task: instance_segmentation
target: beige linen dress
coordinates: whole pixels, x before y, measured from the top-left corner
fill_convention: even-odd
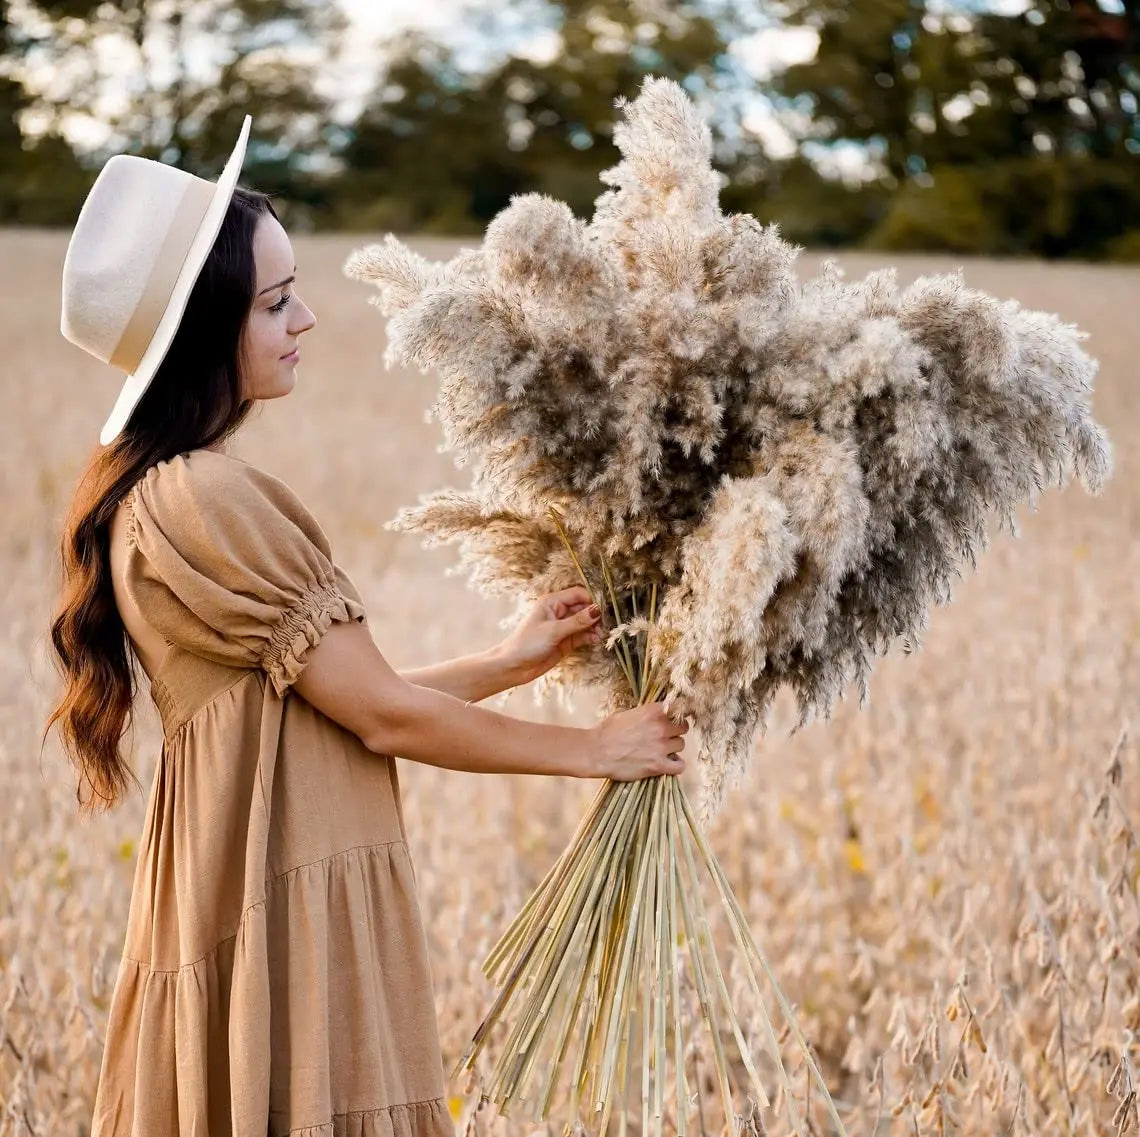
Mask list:
[[[395,759],[369,751],[359,740],[289,689],[333,620],[367,622],[360,594],[332,558],[325,533],[284,482],[230,455],[197,449],[149,468],[125,502],[125,591],[168,646],[150,687],[164,734],[141,837],[123,953],[112,998],[93,1118],[94,1137],[452,1137],[426,943],[401,809]]]

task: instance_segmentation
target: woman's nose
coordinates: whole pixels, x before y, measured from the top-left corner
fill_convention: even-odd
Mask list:
[[[317,323],[315,315],[309,307],[302,301],[300,307],[303,312],[302,318],[294,330],[295,335],[311,329]],[[297,314],[301,315],[301,311]]]

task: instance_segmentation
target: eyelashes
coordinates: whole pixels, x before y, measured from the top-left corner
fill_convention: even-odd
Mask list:
[[[291,294],[283,294],[280,300],[275,304],[270,306],[269,311],[274,312],[279,312],[283,310],[291,298]]]

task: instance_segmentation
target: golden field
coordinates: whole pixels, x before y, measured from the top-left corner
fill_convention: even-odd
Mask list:
[[[1092,499],[1077,486],[1047,493],[1038,512],[1022,511],[1020,539],[1000,533],[948,608],[939,609],[917,654],[894,651],[876,670],[869,703],[791,736],[791,699],[780,701],[769,735],[758,743],[750,779],[710,827],[709,837],[818,1057],[852,1137],[894,1134],[1101,1135],[1140,1130],[1140,769],[1140,463],[1137,458],[1140,271],[1134,268],[896,256],[900,284],[963,264],[967,284],[1056,313],[1092,333],[1084,346],[1102,362],[1093,408],[1112,436],[1117,468],[1103,495]],[[0,231],[0,478],[4,504],[0,644],[0,1135],[86,1135],[110,993],[121,946],[144,801],[137,793],[112,814],[79,820],[72,773],[52,736],[40,754],[39,731],[58,688],[46,649],[58,571],[56,541],[63,507],[117,392],[120,378],[60,337],[58,288],[67,234]],[[341,276],[342,261],[366,237],[297,237],[298,288],[317,315],[291,396],[263,405],[233,450],[288,481],[323,523],[337,558],[363,592],[380,651],[399,669],[490,646],[507,609],[480,597],[447,570],[456,554],[381,528],[400,506],[437,487],[468,482],[437,449],[440,426],[423,420],[434,394],[432,377],[383,367],[383,322],[364,287]],[[566,842],[598,783],[566,779],[459,774],[399,759],[405,813],[431,951],[445,1067],[450,1070],[492,1001],[479,964]],[[459,1133],[559,1134],[560,1120],[495,1119],[470,1082],[448,1085]],[[690,1083],[700,1087],[687,1121],[689,1133],[724,1133],[707,1036],[689,1039]],[[141,691],[135,732],[125,740],[145,787],[158,755],[157,715]],[[587,697],[569,714],[518,689],[493,706],[519,716],[587,725],[595,715]],[[757,1025],[723,925],[715,926],[743,1023]],[[885,262],[867,253],[836,256],[853,278]],[[750,1132],[787,1133],[784,1117],[768,1113]],[[429,256],[451,256],[454,242],[414,241]],[[822,256],[803,253],[800,275],[813,273]],[[630,1111],[629,1134],[640,1132],[641,1105]],[[685,784],[697,779],[693,738]],[[814,1133],[830,1133],[817,1101]],[[805,1094],[805,1069],[785,1051]]]

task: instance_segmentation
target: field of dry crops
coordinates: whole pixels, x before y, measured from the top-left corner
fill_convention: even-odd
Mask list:
[[[851,1134],[1107,1135],[1136,1129],[1140,1065],[1140,461],[1136,269],[965,261],[966,283],[1061,315],[1092,333],[1085,346],[1103,362],[1094,407],[1115,442],[1116,474],[1098,499],[1072,486],[1022,514],[1020,539],[1002,534],[933,623],[918,654],[891,653],[873,677],[870,703],[791,736],[791,699],[779,702],[773,730],[757,747],[751,778],[713,825],[709,836],[818,1056]],[[0,477],[4,505],[0,618],[0,1134],[86,1135],[110,990],[120,951],[144,802],[138,793],[110,816],[77,822],[71,774],[52,737],[40,754],[39,731],[57,687],[45,648],[57,574],[56,533],[68,494],[118,389],[118,378],[58,335],[58,288],[66,235],[0,232]],[[363,592],[380,649],[398,669],[490,646],[505,613],[445,573],[454,551],[421,549],[413,536],[386,532],[381,525],[422,491],[468,481],[437,448],[440,427],[423,419],[434,394],[429,376],[382,369],[382,319],[339,269],[355,237],[297,238],[298,287],[317,314],[292,396],[263,406],[233,450],[287,480],[320,518],[339,560]],[[430,944],[445,1064],[450,1071],[493,996],[479,969],[485,955],[569,837],[596,782],[454,773],[399,759],[405,814]],[[690,1039],[691,1133],[724,1131],[706,1037]],[[559,1133],[522,1117],[494,1120],[469,1083],[448,1086],[459,1133]],[[148,786],[158,752],[157,716],[143,693],[131,748],[140,778]],[[507,714],[587,724],[594,714],[587,698],[570,713],[539,705],[522,689],[497,704]],[[958,260],[897,257],[901,284]],[[742,975],[728,976],[746,1025],[755,1026]],[[838,256],[852,277],[884,262],[869,255]],[[451,255],[446,242],[421,241],[421,252]],[[765,1115],[769,1133],[787,1132],[780,1117]],[[808,275],[821,258],[804,253],[799,270]],[[630,1135],[640,1130],[640,1107],[630,1111]],[[829,1132],[817,1102],[814,1132]]]

